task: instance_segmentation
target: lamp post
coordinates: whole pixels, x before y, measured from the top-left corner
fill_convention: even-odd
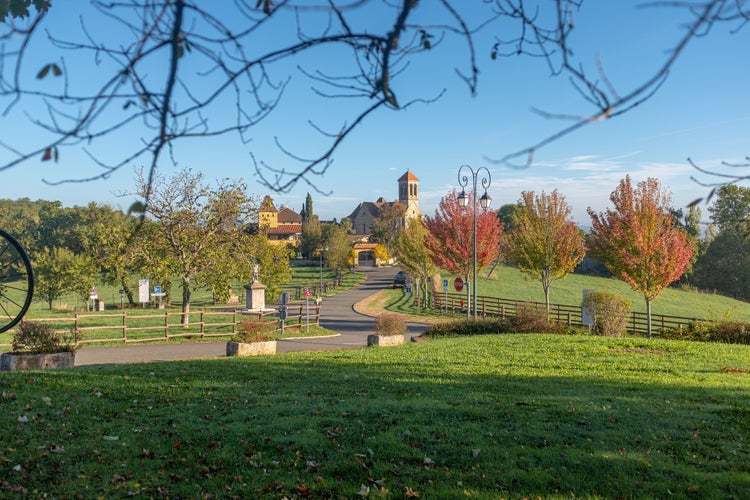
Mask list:
[[[481,167],[474,171],[470,165],[462,165],[458,171],[458,181],[462,189],[461,193],[457,197],[458,202],[461,207],[465,207],[468,203],[468,197],[464,189],[469,183],[469,175],[471,176],[472,184],[472,194],[473,198],[472,202],[473,216],[473,274],[472,285],[473,319],[477,320],[477,308],[476,304],[477,298],[477,229],[476,220],[477,182],[479,178],[484,189],[484,193],[480,198],[480,204],[483,209],[488,208],[491,203],[491,197],[486,193],[491,183],[491,176],[489,170],[485,167]]]

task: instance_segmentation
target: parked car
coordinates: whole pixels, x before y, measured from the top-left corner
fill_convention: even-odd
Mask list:
[[[392,284],[393,288],[402,288],[406,286],[408,280],[408,276],[402,271],[399,271],[394,278]]]

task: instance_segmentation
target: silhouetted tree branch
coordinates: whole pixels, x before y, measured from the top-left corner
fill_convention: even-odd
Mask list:
[[[536,151],[590,124],[619,116],[644,103],[660,88],[689,43],[710,33],[718,23],[728,23],[736,33],[750,21],[750,6],[740,0],[709,0],[653,2],[642,5],[687,11],[693,17],[660,66],[624,92],[607,74],[600,60],[591,76],[576,57],[571,36],[584,0],[487,0],[469,9],[462,0],[421,1],[413,0],[239,0],[209,3],[196,0],[91,0],[89,11],[65,37],[47,27],[52,16],[67,14],[76,7],[39,0],[20,0],[0,13],[0,107],[4,117],[25,118],[42,132],[21,146],[0,138],[0,172],[34,159],[53,162],[69,147],[81,148],[100,170],[91,177],[48,182],[79,182],[109,176],[126,165],[145,164],[151,178],[163,162],[176,163],[174,147],[186,140],[235,134],[247,148],[256,176],[270,189],[286,192],[301,180],[315,188],[315,176],[324,175],[338,147],[369,117],[380,110],[401,110],[416,103],[429,102],[441,96],[443,82],[424,83],[421,96],[407,95],[403,82],[424,76],[410,66],[423,52],[440,50],[456,38],[466,47],[462,56],[446,52],[444,65],[453,67],[472,95],[478,90],[480,56],[488,48],[474,41],[481,30],[498,33],[489,58],[526,57],[542,59],[553,77],[565,77],[591,108],[574,115],[536,110],[543,118],[570,120],[570,124],[529,146],[490,161],[519,166],[530,165]],[[311,129],[326,142],[316,151],[301,153],[278,133],[275,141],[292,166],[257,159],[251,146],[252,131],[280,105],[294,72],[311,80],[318,97],[351,101],[347,119],[331,133],[310,116]],[[336,73],[304,58],[324,48],[336,57]],[[126,153],[108,151],[109,140],[130,145]],[[38,67],[40,52],[49,59]]]

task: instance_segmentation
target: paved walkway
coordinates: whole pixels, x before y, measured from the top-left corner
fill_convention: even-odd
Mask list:
[[[337,332],[336,336],[310,338],[284,339],[277,343],[277,352],[316,351],[362,347],[366,346],[366,337],[374,331],[374,318],[359,313],[354,310],[354,305],[361,300],[389,286],[398,268],[385,267],[359,269],[367,274],[367,279],[358,287],[323,299],[320,323],[322,327]],[[220,342],[128,345],[105,347],[89,347],[79,350],[76,355],[75,366],[178,360],[225,356],[226,341]],[[423,324],[409,324],[408,338],[419,334],[428,327]]]

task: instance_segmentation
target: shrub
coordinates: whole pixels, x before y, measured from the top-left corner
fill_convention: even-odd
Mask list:
[[[510,320],[510,326],[512,331],[516,333],[552,333],[553,329],[548,317],[545,306],[538,304],[524,303],[517,306],[515,313]]]
[[[746,323],[738,321],[723,321],[717,323],[710,329],[709,338],[711,341],[735,344],[750,344],[750,326]]]
[[[616,294],[602,291],[596,291],[587,293],[583,303],[583,306],[593,318],[592,333],[605,336],[620,337],[625,335],[627,326],[628,318],[632,306],[631,302]]]
[[[63,335],[56,332],[50,324],[41,322],[21,321],[18,328],[13,334],[12,349],[15,352],[44,353],[67,352],[76,351],[78,340],[73,334]]]
[[[721,320],[717,321],[694,321],[680,328],[676,328],[663,333],[663,337],[668,339],[725,343],[750,345],[750,324],[738,321],[730,320]]]
[[[405,319],[401,316],[390,313],[381,313],[375,317],[375,330],[378,335],[386,336],[403,335],[407,329],[407,325]]]
[[[253,319],[244,318],[239,322],[238,331],[232,338],[233,342],[246,343],[260,342],[274,340],[273,332],[275,331],[275,321],[251,320]]]
[[[478,335],[507,333],[511,330],[509,320],[495,319],[490,320],[462,320],[454,321],[433,325],[423,333],[423,336],[435,337],[448,336],[457,336]]]

